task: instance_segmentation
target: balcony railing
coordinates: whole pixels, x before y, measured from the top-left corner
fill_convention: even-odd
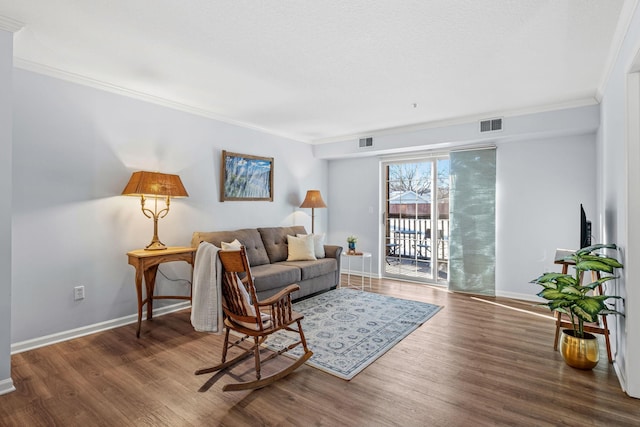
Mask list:
[[[449,258],[449,219],[442,219],[437,221],[437,233],[433,232],[434,228],[431,219],[401,218],[388,218],[388,230],[386,239],[387,257],[409,258],[419,260],[431,260],[436,250],[439,261],[447,262]]]

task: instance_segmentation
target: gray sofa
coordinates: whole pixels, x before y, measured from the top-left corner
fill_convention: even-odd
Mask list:
[[[258,298],[262,300],[276,293],[290,284],[299,284],[300,290],[291,295],[295,300],[309,295],[334,288],[340,283],[340,266],[342,247],[333,245],[324,245],[326,257],[321,259],[305,261],[287,261],[288,255],[287,235],[308,234],[303,226],[292,226],[290,227],[275,227],[244,229],[230,231],[194,232],[191,243],[192,247],[197,247],[203,240],[218,247],[222,246],[221,242],[231,243],[235,238],[245,246]]]

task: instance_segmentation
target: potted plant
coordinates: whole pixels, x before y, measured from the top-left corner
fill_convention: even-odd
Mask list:
[[[621,297],[613,295],[603,295],[592,291],[601,289],[601,285],[608,281],[617,278],[611,274],[601,278],[600,273],[613,273],[615,268],[623,268],[622,264],[615,258],[604,255],[598,252],[602,249],[617,249],[616,244],[597,244],[580,249],[565,257],[564,261],[574,265],[575,274],[546,273],[531,282],[544,287],[537,295],[549,302],[539,304],[548,307],[552,311],[568,315],[572,325],[572,329],[564,329],[561,343],[561,353],[565,361],[571,366],[583,369],[591,369],[596,366],[599,359],[599,349],[596,337],[584,331],[584,324],[598,322],[600,315],[611,314],[622,314],[609,308],[604,302],[608,299]],[[586,271],[596,272],[596,280],[587,284],[582,284],[582,279]]]
[[[358,240],[357,236],[353,235],[351,235],[347,237],[348,247],[349,250],[347,251],[350,253],[355,253],[357,238]]]

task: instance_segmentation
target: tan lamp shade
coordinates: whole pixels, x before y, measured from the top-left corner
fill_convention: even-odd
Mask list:
[[[319,190],[308,190],[305,198],[303,202],[300,206],[302,208],[312,208],[312,233],[315,233],[314,227],[315,217],[315,208],[325,208],[327,207],[325,203],[322,198],[321,194]]]
[[[302,208],[325,208],[327,207],[325,203],[322,198],[321,194],[319,190],[308,190],[305,199],[300,206]]]
[[[180,177],[176,175],[153,172],[140,171],[133,173],[128,183],[122,193],[123,195],[140,197],[143,215],[154,220],[154,234],[151,243],[144,249],[149,250],[160,250],[168,248],[158,239],[158,219],[163,218],[167,215],[169,211],[171,198],[188,197],[188,194],[181,181]],[[153,198],[153,210],[146,207],[145,204],[147,196]],[[165,199],[165,208],[158,210],[158,198]]]
[[[122,195],[135,196],[159,196],[163,197],[167,196],[171,198],[184,197],[188,197],[188,193],[184,187],[179,176],[171,174],[167,174],[156,172],[139,171],[133,173],[128,183],[122,193]]]

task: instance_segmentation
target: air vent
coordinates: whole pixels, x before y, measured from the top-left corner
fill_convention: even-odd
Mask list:
[[[372,137],[368,137],[366,138],[360,138],[359,141],[359,147],[361,148],[372,147],[373,145],[373,139]]]
[[[490,119],[484,120],[480,122],[480,132],[490,132],[501,131],[502,129],[502,118],[493,118],[495,119]]]

